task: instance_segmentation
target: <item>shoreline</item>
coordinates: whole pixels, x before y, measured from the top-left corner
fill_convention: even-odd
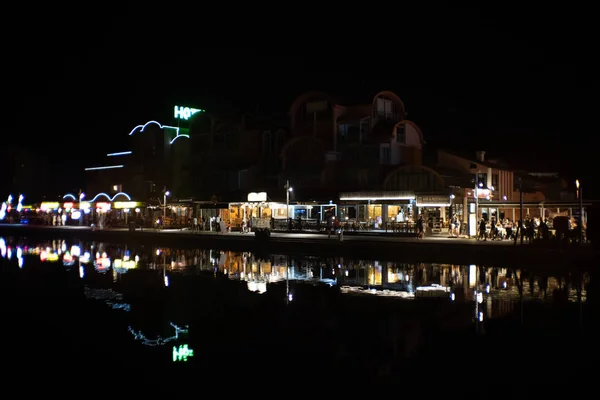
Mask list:
[[[63,227],[16,225],[2,224],[0,228],[0,236],[12,236],[45,239],[60,238],[113,243],[126,242],[133,245],[149,245],[188,248],[193,247],[235,251],[248,251],[260,254],[281,254],[295,256],[343,257],[358,259],[418,263],[422,262],[466,265],[470,264],[511,267],[515,268],[548,267],[589,267],[589,263],[600,254],[596,249],[590,246],[568,248],[563,250],[536,244],[515,245],[511,242],[478,242],[473,239],[438,237],[431,237],[419,240],[413,237],[394,236],[390,234],[345,234],[342,242],[335,235],[328,239],[326,234],[275,232],[269,239],[258,239],[252,234],[203,232],[195,233],[184,230],[167,230],[163,231],[115,229],[92,230],[88,227],[67,226]]]

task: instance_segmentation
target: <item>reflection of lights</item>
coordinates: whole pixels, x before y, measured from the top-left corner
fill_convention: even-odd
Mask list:
[[[110,267],[111,263],[111,262],[110,258],[106,257],[106,253],[102,253],[103,257],[101,258],[97,258],[95,264],[95,268],[99,273],[103,273],[107,272]]]
[[[456,295],[455,297],[455,293],[451,293],[450,297],[451,301],[455,301]]]
[[[80,278],[82,278],[83,279],[85,275],[85,270],[83,266],[79,266],[79,272]]]
[[[488,283],[486,286],[486,293],[488,293],[489,295],[490,291],[490,286]]]
[[[290,303],[293,299],[293,295],[294,294],[290,293],[288,295],[288,300]]]
[[[180,361],[187,362],[189,357],[193,357],[194,353],[193,349],[190,349],[187,344],[183,344],[178,347],[177,346],[173,346],[173,362]]]
[[[40,260],[43,262],[47,261],[50,262],[54,262],[58,261],[59,257],[58,253],[50,252],[47,250],[42,250],[40,253]]]
[[[73,256],[67,251],[63,256],[63,265],[68,266],[69,266],[73,265],[75,260]]]
[[[7,251],[5,239],[0,237],[0,254],[3,258],[6,257],[6,253]]]
[[[71,248],[70,252],[73,257],[79,257],[81,253],[80,247],[76,245],[72,245]]]
[[[168,287],[169,285],[169,279],[168,275],[165,275],[164,278],[164,283],[165,287]]]
[[[99,301],[103,301],[109,306],[113,309],[119,309],[128,312],[131,310],[130,305],[122,302],[123,298],[123,295],[110,289],[92,289],[86,286],[84,289],[84,293],[87,298]],[[80,274],[81,277],[81,271]]]
[[[137,267],[136,261],[128,260],[125,261],[120,259],[115,259],[113,262],[113,266],[114,270],[118,273],[126,273],[129,269],[133,269]]]
[[[89,263],[91,258],[91,257],[90,253],[86,251],[79,259],[81,263]]]
[[[505,280],[502,285],[505,290],[507,287],[507,283]]]
[[[416,296],[414,293],[402,291],[393,290],[389,290],[363,289],[362,287],[346,286],[340,286],[340,293],[345,294],[355,294],[374,295],[384,297],[395,297],[407,299],[412,299]]]
[[[481,323],[483,320],[483,312],[479,312],[478,318]]]
[[[179,338],[180,334],[188,334],[189,325],[187,325],[183,328],[178,326],[171,322],[170,321],[170,326],[175,329],[175,334],[172,336],[167,338],[163,338],[159,336],[155,339],[149,339],[140,331],[135,331],[131,326],[127,329],[134,337],[134,339],[142,341],[142,344],[145,345],[154,347],[155,346],[161,346]]]
[[[483,294],[480,292],[478,292],[476,298],[478,303],[481,304],[483,301]]]
[[[12,251],[11,247],[7,247],[6,256],[6,257],[9,261],[12,257]]]
[[[265,282],[248,281],[247,284],[248,290],[252,292],[257,292],[260,294],[265,293],[267,290],[267,286]]]

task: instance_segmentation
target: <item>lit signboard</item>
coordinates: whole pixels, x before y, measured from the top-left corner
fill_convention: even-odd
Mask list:
[[[264,192],[255,193],[257,192],[252,192],[248,194],[247,199],[248,202],[266,202],[267,200],[267,194],[268,193]]]
[[[58,209],[60,206],[59,202],[42,202],[40,206],[40,208],[42,211]]]
[[[175,119],[179,119],[188,120],[190,117],[199,112],[204,112],[205,110],[188,107],[176,106],[174,108],[174,115]]]
[[[443,207],[451,205],[450,200],[450,196],[417,196],[416,203],[419,207],[423,206],[428,207],[426,206],[433,207]]]
[[[111,207],[111,204],[106,202],[97,202],[96,204],[95,202],[96,209],[99,211],[104,212],[108,211]]]
[[[141,205],[141,203],[132,201],[125,201],[121,202],[114,202],[114,204],[113,208],[118,209],[128,209],[135,208]]]

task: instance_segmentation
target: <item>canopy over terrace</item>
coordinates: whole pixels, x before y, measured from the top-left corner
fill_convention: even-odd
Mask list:
[[[580,203],[576,201],[544,201],[540,202],[522,202],[523,212],[523,217],[550,219],[559,216],[573,217],[576,213],[578,215],[581,205],[584,209],[584,224],[587,220],[586,215],[586,209],[592,206],[591,201]],[[521,218],[521,202],[499,201],[480,201],[478,209],[480,214],[479,217],[487,217],[488,219],[492,216],[502,219],[508,218],[515,222]]]

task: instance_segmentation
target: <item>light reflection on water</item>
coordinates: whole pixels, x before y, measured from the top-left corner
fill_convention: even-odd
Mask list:
[[[499,268],[489,266],[434,264],[429,263],[413,264],[372,260],[354,260],[338,258],[305,257],[301,258],[282,255],[258,256],[252,253],[205,249],[190,250],[154,247],[138,248],[100,243],[68,243],[61,239],[33,245],[6,244],[6,239],[0,238],[0,253],[3,258],[15,259],[22,268],[25,255],[35,255],[45,262],[61,262],[67,267],[76,263],[91,266],[98,273],[108,273],[116,281],[119,276],[133,269],[164,271],[165,277],[170,275],[209,272],[226,276],[232,280],[246,281],[249,291],[264,293],[270,284],[287,280],[316,282],[343,287],[343,293],[356,294],[369,294],[407,299],[424,296],[453,297],[457,300],[473,301],[478,290],[487,298],[516,301],[521,299],[530,300],[551,301],[562,294],[570,301],[586,300],[586,289],[589,278],[587,274],[582,274],[583,286],[581,293],[577,291],[577,285],[569,274],[558,275],[522,273],[519,269]],[[88,268],[84,268],[81,275],[85,274]],[[163,280],[168,286],[168,278]]]
[[[162,313],[162,322],[149,329],[142,317],[136,315],[135,308],[124,299],[141,295],[131,288],[131,280],[137,281],[146,290],[149,281],[152,290],[168,287],[174,291],[184,291],[185,281],[196,276],[209,276],[245,284],[252,296],[267,295],[278,287],[285,287],[285,300],[286,304],[303,300],[297,285],[310,284],[338,288],[343,295],[355,297],[382,297],[401,302],[418,301],[422,298],[436,298],[447,303],[474,304],[470,317],[480,321],[502,317],[517,312],[520,302],[537,302],[542,303],[587,301],[588,274],[540,274],[516,269],[469,265],[431,264],[412,264],[372,260],[352,260],[343,258],[293,257],[282,255],[257,255],[252,253],[205,249],[184,249],[148,247],[135,248],[124,245],[101,243],[69,243],[63,240],[55,240],[42,243],[28,243],[19,239],[0,239],[0,256],[15,263],[21,268],[27,268],[28,261],[37,259],[44,263],[62,263],[65,267],[76,270],[85,287],[85,297],[104,303],[113,310],[132,316],[128,329],[132,339],[148,346],[159,346],[179,344],[179,339],[187,334],[189,319],[183,313],[171,308]],[[135,292],[123,294],[119,290]]]

